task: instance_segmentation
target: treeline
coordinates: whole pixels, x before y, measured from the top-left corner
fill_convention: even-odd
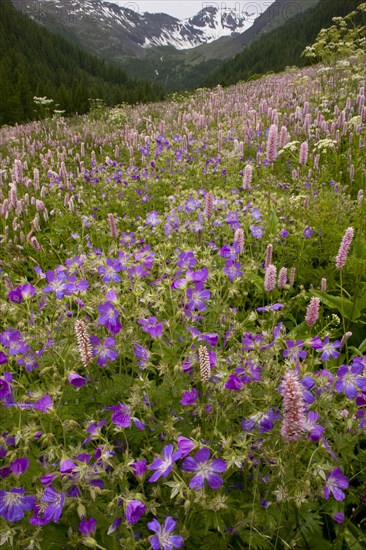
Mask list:
[[[262,35],[247,46],[233,58],[222,63],[201,85],[211,87],[219,84],[224,86],[234,84],[240,81],[245,81],[270,72],[279,72],[289,66],[304,66],[309,62],[301,55],[306,46],[312,44],[321,29],[328,27],[332,24],[332,18],[338,16],[345,16],[365,0],[320,0],[319,4],[294,17],[272,31]]]
[[[33,100],[34,96],[54,99],[52,106],[60,110],[64,110],[66,115],[76,113],[82,114],[87,112],[90,105],[89,98],[101,98],[108,106],[124,102],[133,103],[159,100],[163,98],[163,90],[159,85],[127,76],[123,70],[91,55],[78,46],[71,43],[61,36],[52,34],[28,17],[13,7],[9,0],[0,0],[0,125],[24,122],[35,119],[40,115]]]

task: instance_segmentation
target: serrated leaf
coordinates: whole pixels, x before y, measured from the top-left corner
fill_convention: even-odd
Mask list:
[[[305,333],[308,329],[308,328],[305,321],[304,321],[299,324],[287,335],[289,339],[295,339],[299,337],[301,335]]]

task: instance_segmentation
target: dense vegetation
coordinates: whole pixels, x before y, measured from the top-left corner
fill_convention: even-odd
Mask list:
[[[85,547],[101,550],[212,550],[361,550],[365,549],[366,491],[366,101],[365,28],[353,25],[358,15],[336,20],[306,51],[307,56],[324,59],[325,63],[215,90],[202,90],[175,101],[94,110],[93,116],[58,117],[0,129],[0,546],[7,550],[78,550]]]
[[[305,47],[312,43],[321,29],[330,25],[333,17],[345,15],[361,4],[363,0],[320,0],[319,4],[289,20],[279,27],[261,36],[252,42],[233,58],[224,62],[209,76],[205,79],[204,86],[228,85],[262,75],[269,72],[278,72],[290,66],[304,66],[308,63],[302,54]]]
[[[101,60],[85,52],[79,47],[68,42],[65,38],[52,34],[13,7],[9,0],[1,0],[0,7],[0,125],[31,120],[40,116],[32,97],[47,97],[53,99],[53,106],[67,113],[86,113],[90,105],[89,98],[101,98],[108,106],[124,102],[133,103],[162,99],[162,90],[158,85],[128,77],[124,71]]]

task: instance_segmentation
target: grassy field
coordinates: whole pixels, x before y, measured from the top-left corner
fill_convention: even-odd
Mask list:
[[[0,130],[1,315],[0,338],[0,467],[0,543],[3,548],[210,549],[361,549],[365,547],[366,339],[365,64],[351,57],[329,66],[295,69],[236,86],[174,96],[170,102],[104,110],[100,105],[89,116],[64,119],[58,116],[29,124]]]

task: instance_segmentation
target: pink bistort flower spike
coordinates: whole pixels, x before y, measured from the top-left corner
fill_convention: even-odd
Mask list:
[[[348,254],[349,250],[354,234],[354,230],[352,227],[348,227],[345,233],[340,246],[337,257],[336,258],[336,267],[341,270],[344,266],[347,259]]]
[[[319,315],[319,313],[320,299],[316,297],[312,297],[306,311],[305,320],[306,324],[310,327],[314,326],[318,319]]]
[[[298,379],[297,373],[293,370],[286,373],[282,384],[282,388],[284,408],[283,422],[281,428],[281,434],[286,441],[297,441],[305,430],[305,421],[304,406],[302,394],[302,388]]]
[[[270,127],[268,134],[267,145],[267,159],[271,164],[277,157],[278,135],[278,129],[277,125],[273,124]]]
[[[273,264],[269,264],[265,272],[264,287],[265,291],[270,292],[274,290],[276,286],[276,276],[277,272],[276,268]]]
[[[205,197],[205,215],[207,219],[210,219],[212,217],[213,213],[213,207],[214,197],[212,193],[210,192],[208,192]]]

